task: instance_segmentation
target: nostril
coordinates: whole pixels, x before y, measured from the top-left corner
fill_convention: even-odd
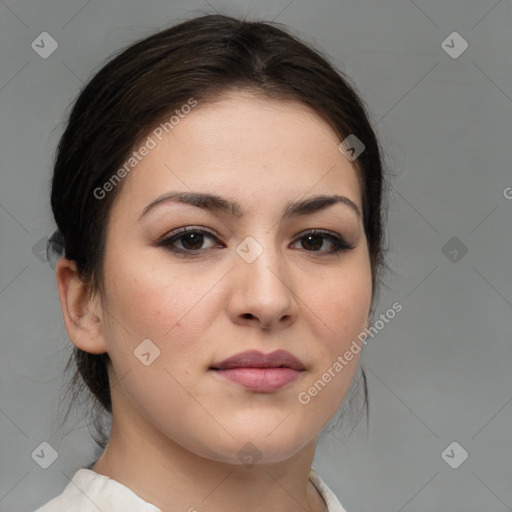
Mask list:
[[[243,314],[243,318],[249,318],[247,319],[254,318],[254,315],[253,315],[249,313],[245,313],[247,314]]]

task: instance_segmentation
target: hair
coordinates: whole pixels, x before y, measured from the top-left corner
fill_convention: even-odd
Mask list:
[[[107,62],[81,90],[70,112],[68,122],[59,142],[55,157],[51,193],[51,206],[58,229],[49,240],[49,252],[60,249],[67,259],[74,260],[81,277],[90,287],[90,292],[104,294],[103,268],[108,218],[115,200],[122,189],[121,182],[100,200],[93,191],[104,185],[123,164],[140,141],[191,98],[202,104],[214,101],[231,92],[247,91],[269,99],[299,102],[308,106],[327,122],[341,140],[352,134],[364,143],[365,149],[354,162],[362,192],[363,222],[368,245],[372,276],[372,312],[377,298],[381,274],[386,264],[384,257],[383,167],[380,147],[369,120],[369,114],[355,87],[343,73],[336,70],[320,52],[307,45],[274,22],[248,21],[217,14],[197,17],[180,23],[134,43]],[[100,423],[106,412],[113,413],[107,368],[108,354],[87,353],[75,346],[65,368],[74,367],[74,373],[68,389],[74,391],[69,407],[83,390],[93,401],[95,441],[103,449],[109,441]],[[368,396],[366,376],[362,370],[366,410],[368,414]]]

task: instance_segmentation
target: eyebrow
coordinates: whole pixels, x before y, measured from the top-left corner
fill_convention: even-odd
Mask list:
[[[243,217],[244,213],[242,206],[237,202],[233,200],[219,196],[207,193],[191,192],[170,192],[158,197],[146,206],[140,215],[139,220],[157,206],[169,202],[176,202],[188,204],[204,209],[212,211],[224,212],[234,217],[239,218]],[[348,206],[360,219],[361,215],[359,207],[348,197],[340,195],[318,195],[312,197],[293,202],[288,202],[283,211],[281,220],[314,213],[325,209],[335,204],[342,204]]]

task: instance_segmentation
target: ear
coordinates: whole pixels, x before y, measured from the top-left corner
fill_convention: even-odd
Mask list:
[[[107,352],[107,348],[103,336],[99,301],[90,294],[89,288],[82,280],[77,269],[76,262],[62,257],[58,261],[56,267],[56,274],[59,297],[65,326],[69,336],[74,345],[86,352],[97,354]]]

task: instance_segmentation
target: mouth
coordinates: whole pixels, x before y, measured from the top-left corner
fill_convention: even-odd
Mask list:
[[[283,350],[277,350],[268,354],[264,354],[255,350],[251,350],[237,354],[211,366],[211,369],[218,370],[224,370],[238,368],[258,368],[262,369],[275,368],[290,368],[299,371],[305,370],[304,366],[300,360],[292,354]]]
[[[277,390],[297,379],[305,370],[305,368],[301,361],[290,353],[283,350],[279,350],[268,354],[263,354],[257,351],[248,351],[238,354],[218,363],[213,364],[210,369],[223,379],[227,379],[244,387],[249,390],[257,392],[272,392]]]

